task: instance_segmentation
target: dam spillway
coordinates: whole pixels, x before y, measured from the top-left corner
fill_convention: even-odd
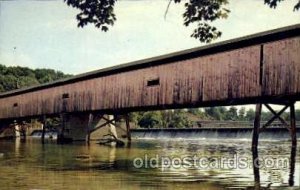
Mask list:
[[[162,129],[132,129],[131,132],[132,138],[143,139],[247,139],[251,140],[252,134],[253,129],[248,127],[246,128],[237,127],[231,128],[225,127],[227,128],[184,128],[178,129],[174,128]],[[290,136],[289,132],[286,128],[280,127],[274,128],[267,128],[260,134],[260,138],[266,140],[290,140]],[[297,135],[299,139],[300,136],[300,129],[298,126],[297,131]]]

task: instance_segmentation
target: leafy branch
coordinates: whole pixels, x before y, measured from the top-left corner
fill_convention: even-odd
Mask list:
[[[211,23],[219,19],[226,19],[231,11],[225,7],[229,4],[228,0],[186,0],[184,6],[185,6],[185,10],[183,14],[184,24],[185,26],[189,26],[196,23],[196,27],[191,35],[191,37],[195,38],[202,42],[208,43],[220,37],[223,33],[216,28],[217,27],[211,25]],[[67,5],[80,10],[76,17],[78,23],[78,27],[84,27],[89,24],[92,24],[96,27],[101,29],[102,31],[107,32],[110,26],[113,26],[116,20],[116,16],[114,12],[114,6],[117,0],[64,0]],[[271,8],[276,8],[280,2],[285,0],[264,0],[264,3]],[[165,18],[172,1],[176,4],[182,3],[182,0],[169,0],[164,16]],[[299,10],[300,8],[300,0],[299,0],[294,7],[294,11]]]

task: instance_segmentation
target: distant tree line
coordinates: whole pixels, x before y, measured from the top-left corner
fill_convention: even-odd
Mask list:
[[[16,66],[8,67],[5,66],[0,64],[0,92],[4,92],[16,89],[32,86],[45,83],[50,82],[71,76],[71,75],[64,74],[63,72],[57,71],[50,69],[35,69],[35,70],[25,67]]]
[[[0,93],[21,88],[33,86],[50,82],[72,76],[59,71],[57,71],[50,69],[31,69],[26,67],[14,66],[9,66],[1,65],[0,63]],[[60,118],[48,118],[47,121],[47,125],[48,127],[53,126],[58,126]],[[36,125],[37,121],[38,120],[34,119],[30,121],[34,125]]]
[[[156,127],[169,128],[183,128],[187,127],[187,128],[192,126],[192,123],[188,116],[186,111],[182,110],[165,110],[163,111],[158,111],[138,112],[134,112],[130,114],[130,120],[135,123],[136,126],[139,126],[143,128],[152,128]]]
[[[133,122],[138,126],[142,128],[186,128],[193,127],[193,123],[196,121],[210,120],[215,121],[243,121],[254,122],[255,112],[253,108],[247,109],[244,107],[239,108],[232,106],[228,108],[224,107],[210,107],[202,109],[195,108],[191,109],[169,110],[158,111],[138,112],[131,113],[130,117],[132,122]],[[262,121],[267,121],[273,117],[273,113],[262,111],[261,118]],[[285,111],[281,117],[287,121],[289,120],[289,113]],[[298,108],[296,111],[296,119],[300,122],[300,111]]]

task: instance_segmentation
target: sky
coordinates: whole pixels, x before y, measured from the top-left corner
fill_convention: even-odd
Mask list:
[[[193,27],[184,27],[182,15],[184,10],[183,4],[171,4],[165,20],[164,15],[169,0],[121,0],[116,3],[115,10],[117,20],[114,26],[107,32],[103,32],[91,25],[82,29],[77,27],[76,15],[79,11],[68,6],[61,0],[0,0],[0,63],[9,66],[16,65],[34,68],[49,68],[62,71],[69,74],[77,74],[133,61],[200,46],[206,45],[190,37]],[[265,5],[263,0],[250,0],[246,1],[236,0],[229,0],[228,7],[231,11],[228,18],[211,23],[224,33],[222,37],[213,43],[281,27],[300,23],[300,11],[293,12],[293,7],[298,0],[287,0],[279,4],[276,9],[272,9]]]

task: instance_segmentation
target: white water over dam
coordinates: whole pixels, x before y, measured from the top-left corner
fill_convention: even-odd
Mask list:
[[[252,128],[187,128],[183,129],[132,129],[131,132],[133,138],[144,139],[159,139],[164,138],[171,139],[175,138],[192,139],[247,139],[251,140],[252,136]],[[291,139],[289,131],[285,128],[266,128],[260,135],[260,139],[271,140],[289,140]],[[300,128],[297,128],[297,138],[300,139]]]

